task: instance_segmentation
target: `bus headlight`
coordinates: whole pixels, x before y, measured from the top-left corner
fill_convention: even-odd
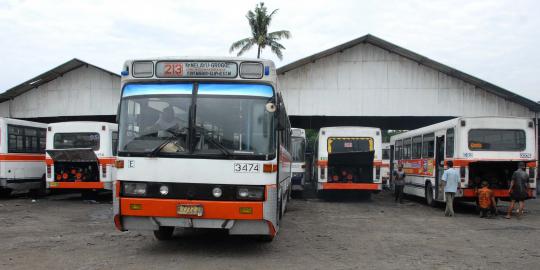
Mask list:
[[[124,195],[133,196],[145,196],[146,194],[147,184],[145,183],[136,183],[132,182],[130,183],[124,183],[123,186],[123,191]]]
[[[213,196],[216,198],[217,198],[221,197],[223,193],[221,188],[219,187],[215,187],[212,191]]]
[[[264,187],[248,187],[244,186],[242,187],[238,187],[237,192],[237,199],[242,200],[262,200],[264,197]]]
[[[162,196],[166,196],[169,192],[169,187],[165,185],[162,185],[159,190],[159,191]]]

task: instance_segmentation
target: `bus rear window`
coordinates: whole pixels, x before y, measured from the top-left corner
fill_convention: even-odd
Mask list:
[[[94,150],[99,150],[100,139],[100,135],[97,133],[55,133],[54,136],[54,143],[53,145],[54,149],[60,149],[81,148],[90,148]]]
[[[328,153],[336,153],[357,152],[366,152],[373,151],[373,138],[328,138]]]
[[[473,129],[469,131],[468,137],[468,146],[471,151],[519,151],[524,150],[526,145],[525,140],[525,132],[522,130],[514,130],[492,129]]]

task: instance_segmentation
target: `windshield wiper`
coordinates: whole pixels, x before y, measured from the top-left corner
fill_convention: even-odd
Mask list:
[[[181,133],[186,131],[188,129],[184,127],[184,128],[181,129],[177,131],[172,128],[171,128],[164,130],[174,135],[171,137],[166,139],[151,151],[150,151],[148,155],[149,157],[153,157],[157,155],[166,145],[174,141],[179,139],[182,136],[187,136],[187,134]]]
[[[228,149],[220,143],[213,138],[213,136],[207,136],[209,137],[203,136],[202,138],[211,143],[219,149],[222,153],[228,157],[233,156],[229,149]],[[200,130],[206,133],[212,133],[203,127],[197,126],[196,126],[195,128]]]

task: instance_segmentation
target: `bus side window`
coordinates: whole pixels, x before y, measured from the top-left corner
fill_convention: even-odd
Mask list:
[[[454,155],[454,128],[450,128],[452,129],[448,129],[446,133],[446,157],[452,158]]]
[[[40,128],[39,130],[38,128],[39,136],[39,152],[41,153],[45,153],[46,145],[46,129],[42,128]]]
[[[399,140],[395,142],[395,153],[394,155],[396,160],[401,160],[402,158],[402,140]]]
[[[403,140],[403,159],[407,160],[411,158],[411,138],[408,138]]]
[[[113,156],[115,156],[117,155],[118,141],[118,131],[113,131],[112,134],[112,152]]]
[[[422,146],[422,136],[417,136],[412,139],[412,159],[417,159],[421,158]]]
[[[424,141],[423,145],[422,154],[423,158],[432,158],[434,157],[434,153],[435,145],[434,146],[435,140],[434,133],[429,133],[431,134],[427,134],[423,135],[423,141]]]

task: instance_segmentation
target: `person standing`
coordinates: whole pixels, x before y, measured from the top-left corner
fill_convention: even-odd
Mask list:
[[[405,182],[405,178],[406,176],[404,171],[403,170],[403,164],[399,164],[397,170],[393,172],[394,180],[395,198],[395,202],[399,202],[401,205],[403,202],[403,191]]]
[[[529,182],[529,175],[525,171],[526,166],[524,162],[519,162],[517,170],[513,173],[512,178],[510,185],[509,191],[511,200],[506,217],[507,219],[511,219],[511,214],[515,204],[515,202],[519,202],[519,207],[517,212],[518,218],[523,214],[524,204],[525,199],[527,199],[528,195],[528,191],[530,187]]]
[[[442,179],[444,183],[444,187],[445,197],[446,203],[445,216],[451,217],[454,216],[453,203],[455,196],[460,184],[460,175],[458,171],[453,166],[453,161],[448,161],[447,163],[448,169],[443,172]]]

